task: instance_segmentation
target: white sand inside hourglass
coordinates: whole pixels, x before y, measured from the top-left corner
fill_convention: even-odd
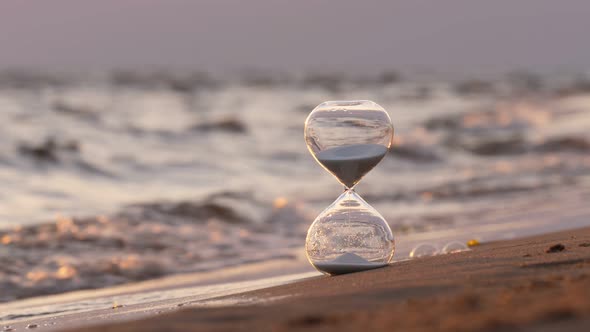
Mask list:
[[[350,273],[379,268],[389,265],[386,263],[377,263],[371,262],[353,253],[346,253],[342,255],[331,261],[324,262],[318,263],[314,263],[315,267],[320,270],[333,275]]]
[[[319,162],[331,172],[345,185],[349,188],[353,186],[368,172],[381,161],[388,151],[387,147],[377,144],[357,144],[327,149],[318,153],[316,157]]]

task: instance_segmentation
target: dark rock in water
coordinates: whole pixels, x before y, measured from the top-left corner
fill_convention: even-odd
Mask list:
[[[58,101],[53,104],[52,107],[55,111],[64,114],[71,115],[93,120],[98,118],[97,115],[97,111],[88,107],[71,105],[67,103]]]
[[[518,154],[526,152],[526,144],[525,140],[520,137],[509,137],[509,138],[480,142],[467,148],[467,150],[474,154],[487,156],[509,154]]]
[[[55,150],[55,143],[52,141],[47,141],[43,144],[38,146],[32,146],[24,144],[19,147],[19,152],[23,155],[29,156],[41,161],[52,162],[56,163],[58,160],[57,154]]]
[[[171,204],[173,203],[158,203],[142,205],[140,206],[143,210],[155,212],[159,214],[164,214],[182,218],[195,219],[203,221],[212,218],[216,218],[225,222],[234,223],[249,222],[246,218],[233,208],[218,202],[214,199],[209,199],[202,202],[191,202],[187,201]]]
[[[564,87],[561,87],[556,91],[557,95],[566,96],[590,93],[590,79],[583,77],[579,78],[568,85]]]
[[[481,80],[469,80],[462,82],[458,83],[454,88],[455,92],[462,95],[483,94],[491,94],[495,92],[495,88],[493,83]]]
[[[508,177],[501,179],[490,177],[473,178],[465,181],[450,182],[427,189],[415,194],[421,196],[425,194],[429,197],[436,199],[475,199],[486,196],[511,194],[514,193],[521,193],[539,190],[549,189],[554,186],[558,186],[567,183],[568,179],[561,179],[549,178],[536,181],[519,180],[518,177]]]
[[[201,213],[207,216],[207,218],[212,217],[216,217],[221,219],[227,222],[235,223],[244,221],[244,217],[240,215],[237,211],[230,207],[222,205],[212,201],[204,202],[201,206]]]
[[[192,126],[190,130],[207,132],[214,131],[222,131],[227,132],[238,133],[242,134],[247,132],[247,126],[239,120],[235,118],[226,118],[215,121],[197,124]]]
[[[409,160],[415,162],[434,162],[441,161],[440,157],[435,151],[429,150],[423,147],[414,145],[400,145],[394,146],[389,150],[391,155],[397,158]]]
[[[167,80],[166,84],[170,89],[178,92],[182,92],[184,93],[193,91],[195,88],[195,82],[194,82],[189,79],[171,79]]]
[[[540,76],[530,72],[524,71],[516,71],[509,73],[506,77],[511,87],[514,91],[518,93],[527,92],[536,92],[542,90],[544,86],[543,80]]]
[[[384,71],[378,78],[378,83],[385,84],[392,84],[400,82],[403,78],[402,75],[397,72],[393,71]]]
[[[67,78],[37,71],[6,70],[0,72],[0,86],[21,89],[37,89],[52,86],[62,86],[66,84]]]
[[[93,164],[83,159],[80,153],[80,146],[78,142],[74,141],[59,141],[53,138],[48,138],[43,142],[37,145],[26,143],[21,143],[18,147],[18,152],[22,155],[31,159],[39,165],[55,165],[59,164],[63,165],[72,166],[85,172],[116,179],[116,175]]]
[[[424,123],[424,127],[429,130],[452,130],[461,127],[462,123],[462,116],[454,114],[455,115],[450,115],[432,118],[428,120]]]
[[[125,86],[129,85],[134,86],[144,86],[148,80],[148,78],[133,71],[117,70],[112,73],[110,78],[112,84]]]
[[[213,78],[209,74],[202,72],[193,72],[188,75],[184,76],[174,76],[164,77],[162,80],[165,86],[177,92],[188,93],[200,88],[213,88],[218,86],[219,82]]]
[[[432,118],[426,121],[423,126],[429,130],[435,130],[448,131],[452,134],[470,134],[475,136],[486,135],[486,136],[493,135],[521,134],[534,126],[534,122],[527,116],[519,115],[517,111],[512,112],[501,108],[493,108],[491,109],[473,109],[472,111],[458,114],[450,114]]]
[[[58,153],[61,151],[72,152],[79,152],[79,146],[77,142],[73,141],[66,142],[62,143],[57,142],[54,138],[49,138],[39,145],[21,144],[18,149],[21,154],[27,156],[31,157],[39,161],[49,162],[56,163],[59,161]]]
[[[471,138],[467,138],[459,136],[454,136],[447,140],[446,144],[450,147],[462,149],[474,154],[484,156],[489,156],[511,154],[527,153],[527,143],[525,139],[517,134],[512,136],[504,137],[491,137]]]
[[[525,133],[536,126],[530,119],[492,109],[459,114],[453,114],[429,119],[424,123],[424,127],[431,131],[439,130],[446,134],[443,144],[449,148],[463,150],[476,155],[487,156],[518,154],[533,152],[558,152],[562,151],[585,152],[590,151],[590,142],[587,138],[579,136],[569,136],[546,139],[542,144],[535,144],[526,140]]]
[[[562,137],[550,139],[543,143],[535,147],[534,150],[538,152],[558,152],[567,151],[582,152],[586,152],[590,151],[590,141],[582,137]]]

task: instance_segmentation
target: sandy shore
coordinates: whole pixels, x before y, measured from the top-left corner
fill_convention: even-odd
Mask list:
[[[472,331],[476,330],[561,331],[590,331],[590,228],[586,228],[521,239],[483,244],[470,251],[400,262],[385,268],[335,277],[317,277],[294,283],[186,305],[183,311],[137,321],[99,326],[89,331],[129,331],[133,330],[152,331],[229,331],[233,330],[268,331],[314,330],[321,331]],[[223,306],[224,303],[235,303],[231,306]]]

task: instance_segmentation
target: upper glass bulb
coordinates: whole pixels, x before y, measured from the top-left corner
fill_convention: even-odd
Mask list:
[[[392,143],[393,135],[393,128],[391,120],[386,111],[379,105],[371,101],[362,100],[354,101],[328,101],[317,106],[310,114],[305,123],[305,138],[308,148],[316,160],[328,171],[332,174],[345,186],[351,190],[367,173],[383,159]]]

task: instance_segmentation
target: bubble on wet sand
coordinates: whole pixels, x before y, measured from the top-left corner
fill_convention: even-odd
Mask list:
[[[470,250],[466,245],[462,243],[457,241],[453,241],[453,242],[448,243],[443,247],[442,252],[443,254],[447,254],[461,252]]]
[[[409,255],[410,258],[415,258],[431,256],[438,255],[439,251],[437,247],[433,245],[425,243],[422,243],[413,248]]]

